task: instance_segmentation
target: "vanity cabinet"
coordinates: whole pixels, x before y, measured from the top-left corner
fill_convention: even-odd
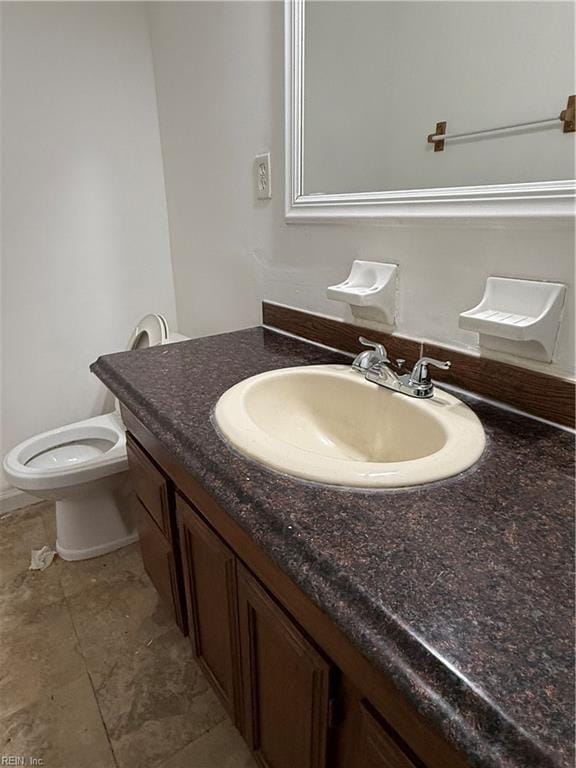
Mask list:
[[[330,694],[331,663],[311,643],[291,619],[277,604],[245,567],[239,564],[239,604],[246,719],[245,734],[248,744],[261,764],[267,768],[325,768],[331,703]]]
[[[415,763],[409,755],[409,748],[405,745],[400,746],[391,732],[375,713],[371,711],[367,703],[359,702],[359,730],[353,742],[353,748],[354,754],[350,762],[353,768],[418,768],[422,763]]]
[[[130,468],[136,495],[144,565],[158,591],[172,604],[176,620],[189,633],[193,653],[262,768],[469,768],[466,759],[442,738],[403,697],[393,683],[374,668],[319,608],[297,587],[131,413],[123,410],[123,420],[130,432],[128,443]]]
[[[127,453],[134,496],[133,505],[139,536],[144,567],[150,579],[172,613],[177,624],[183,633],[188,634],[182,572],[175,517],[173,486],[152,460],[128,434],[127,436]]]
[[[194,655],[237,726],[242,727],[242,709],[240,678],[240,661],[237,600],[237,569],[235,554],[202,519],[193,506],[177,495],[177,510],[183,566],[183,573],[189,621],[189,631]]]
[[[127,453],[133,490],[142,507],[147,511],[148,515],[166,539],[167,543],[171,543],[171,515],[173,504],[173,492],[168,480],[161,471],[129,435],[127,435]]]
[[[439,765],[443,768],[451,768],[464,765],[458,761],[437,763],[433,753],[426,762],[416,755],[409,745],[410,738],[418,739],[418,734],[410,730],[410,725],[406,722],[406,729],[401,736],[384,718],[348,676],[339,675],[333,695],[333,720],[334,724],[331,741],[331,750],[328,764],[330,768],[426,768]],[[430,742],[429,750],[434,750],[434,745]],[[423,744],[422,755],[426,750]],[[402,709],[398,706],[398,715]]]
[[[191,643],[196,658],[237,726],[243,731],[250,746],[264,768],[325,768],[329,703],[330,665],[252,575],[238,560],[233,552],[203,519],[195,507],[177,494],[176,500]]]

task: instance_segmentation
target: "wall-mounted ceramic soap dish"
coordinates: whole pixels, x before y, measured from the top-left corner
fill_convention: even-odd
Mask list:
[[[529,280],[495,277],[488,277],[482,301],[475,307],[459,315],[459,328],[478,332],[481,347],[521,357],[548,362],[552,361],[562,313],[566,289],[564,284]]]
[[[356,317],[381,323],[392,326],[395,322],[396,309],[397,265],[384,263],[355,260],[348,278],[342,283],[328,287],[326,295],[330,299],[347,303],[351,308],[352,314]]]

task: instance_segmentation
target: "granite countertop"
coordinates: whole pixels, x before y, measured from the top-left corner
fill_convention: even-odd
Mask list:
[[[573,646],[574,436],[568,432],[470,397],[468,402],[485,426],[488,447],[476,466],[456,478],[413,489],[366,491],[313,485],[272,472],[237,454],[222,441],[212,425],[211,413],[220,394],[238,381],[265,370],[305,364],[349,362],[348,358],[260,327],[155,348],[103,356],[90,368],[269,555],[335,623],[374,665],[393,678],[408,700],[467,756],[472,767],[524,768],[573,765]]]

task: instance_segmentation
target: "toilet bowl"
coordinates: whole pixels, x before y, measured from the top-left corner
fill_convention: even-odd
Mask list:
[[[15,487],[45,500],[56,500],[56,550],[64,560],[81,560],[105,554],[134,542],[138,537],[129,503],[130,485],[128,480],[125,429],[117,406],[116,411],[45,432],[23,441],[6,455],[3,465],[7,476]],[[146,315],[135,328],[128,345],[129,350],[186,340],[184,336],[170,332],[166,320],[160,315]]]

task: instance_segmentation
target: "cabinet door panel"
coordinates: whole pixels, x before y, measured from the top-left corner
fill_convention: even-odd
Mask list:
[[[177,506],[185,585],[188,607],[190,636],[195,655],[237,725],[241,727],[242,705],[240,687],[240,666],[238,632],[237,603],[236,559],[233,553],[212,529],[205,523],[192,506],[177,496]]]
[[[182,615],[176,570],[172,548],[170,544],[159,530],[147,511],[138,498],[134,496],[134,505],[143,561],[146,572],[160,595],[169,606],[179,627],[183,629],[184,620]]]
[[[247,739],[260,764],[268,768],[325,768],[326,762],[330,685],[330,665],[303,635],[299,629],[246,569],[239,565],[239,602]]]
[[[412,761],[399,745],[391,736],[388,730],[363,702],[360,704],[361,716],[360,732],[355,750],[356,759],[355,764],[356,768],[417,768],[416,763]]]
[[[127,435],[127,451],[131,481],[136,494],[164,535],[171,539],[170,522],[170,507],[168,486],[163,475],[129,435]]]

